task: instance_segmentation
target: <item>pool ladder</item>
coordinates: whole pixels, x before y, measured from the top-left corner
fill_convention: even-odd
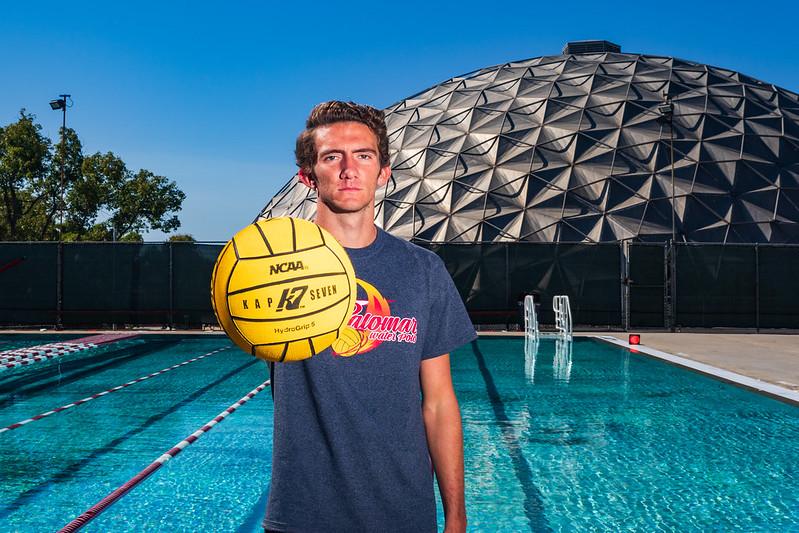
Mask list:
[[[555,351],[553,361],[553,376],[555,380],[569,383],[572,366],[572,319],[569,300],[568,296],[560,295],[553,298],[553,310],[555,314],[557,337],[555,341]],[[525,375],[530,383],[534,383],[536,359],[538,354],[540,334],[537,314],[533,296],[527,295],[524,300],[525,362]]]
[[[569,300],[569,297],[564,295],[553,296],[553,310],[555,314],[556,329],[560,338],[570,341],[572,340],[572,318]]]
[[[524,321],[525,341],[532,340],[538,342],[540,334],[534,299],[532,295],[526,295],[524,299]]]
[[[572,318],[569,297],[565,295],[553,296],[553,309],[555,316],[556,328],[558,337],[564,340],[572,340]],[[535,303],[532,295],[526,295],[524,301],[524,324],[525,338],[537,341],[540,339],[540,332]]]

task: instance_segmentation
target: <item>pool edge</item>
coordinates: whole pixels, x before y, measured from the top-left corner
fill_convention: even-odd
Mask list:
[[[633,346],[626,342],[607,335],[588,335],[587,337],[626,349],[633,353],[639,353],[713,378],[772,398],[799,407],[799,392],[795,391],[761,380],[726,370],[704,363],[699,362],[656,349],[640,345]]]

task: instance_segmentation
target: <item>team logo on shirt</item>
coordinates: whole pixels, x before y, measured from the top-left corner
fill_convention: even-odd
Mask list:
[[[417,337],[417,321],[415,317],[403,317],[392,315],[389,302],[376,288],[367,282],[357,279],[357,283],[366,295],[366,299],[358,299],[347,326],[343,329],[340,336],[332,346],[333,352],[338,355],[347,357],[371,351],[384,342],[393,342],[416,343]]]

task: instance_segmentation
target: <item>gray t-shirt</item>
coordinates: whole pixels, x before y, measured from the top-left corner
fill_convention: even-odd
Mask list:
[[[379,229],[376,240],[366,248],[348,249],[358,280],[358,300],[348,325],[359,333],[348,332],[346,345],[333,344],[341,353],[328,349],[305,361],[274,365],[274,435],[272,477],[264,527],[268,530],[314,532],[399,531],[420,532],[437,530],[433,478],[422,415],[419,371],[421,360],[446,354],[475,338],[475,332],[453,283],[441,260],[433,253],[392,236]]]

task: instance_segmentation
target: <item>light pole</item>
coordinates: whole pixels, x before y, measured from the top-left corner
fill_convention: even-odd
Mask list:
[[[59,214],[59,223],[58,232],[59,238],[57,256],[57,276],[56,329],[63,329],[63,227],[64,207],[65,171],[66,147],[65,135],[66,133],[66,112],[70,95],[66,94],[61,94],[58,99],[50,100],[50,106],[53,111],[62,110],[63,115],[61,133],[61,148],[62,154],[60,167],[60,191]]]
[[[672,221],[671,222],[671,239],[672,243],[676,242],[676,209],[675,196],[674,155],[674,139],[673,116],[674,106],[670,97],[664,92],[664,102],[658,106],[658,110],[661,114],[663,121],[669,124],[670,138],[669,136],[670,154],[671,190]]]
[[[65,170],[66,148],[65,143],[67,102],[71,95],[67,94],[61,94],[58,99],[52,100],[49,103],[52,110],[62,110],[63,116],[61,132],[61,146],[60,181],[59,223],[59,242],[62,238],[64,209]]]
[[[665,315],[669,318],[669,325],[672,332],[676,330],[675,326],[676,318],[675,308],[676,306],[676,252],[675,248],[676,240],[676,218],[674,162],[674,129],[673,124],[674,106],[672,101],[668,94],[663,94],[664,102],[658,105],[658,110],[661,115],[662,121],[669,124],[669,131],[671,186],[671,238],[668,248],[668,272]]]

